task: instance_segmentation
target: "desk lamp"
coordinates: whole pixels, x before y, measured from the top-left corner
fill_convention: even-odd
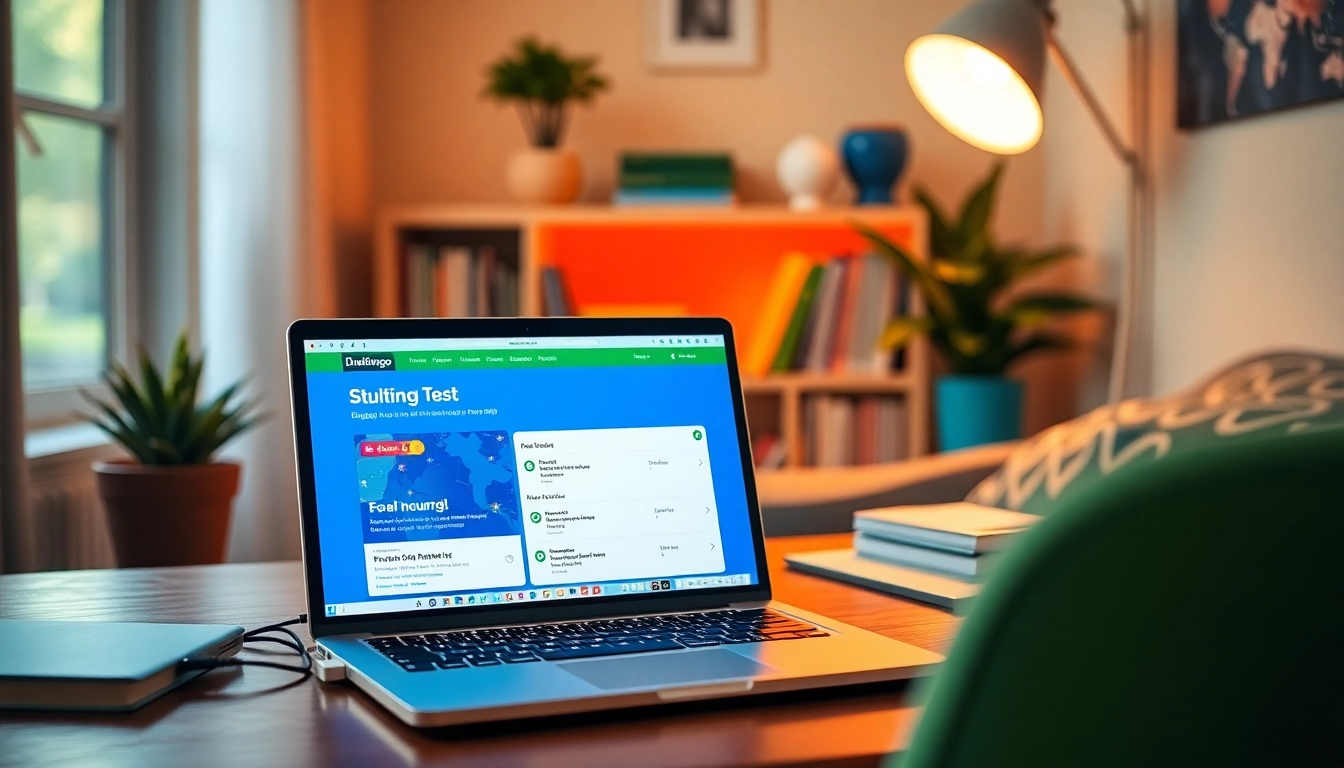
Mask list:
[[[1109,391],[1111,403],[1125,397],[1132,344],[1134,307],[1139,303],[1140,277],[1148,234],[1146,159],[1147,153],[1147,34],[1134,0],[1123,0],[1129,53],[1132,144],[1127,145],[1053,32],[1055,17],[1049,0],[976,0],[945,22],[936,32],[917,38],[906,51],[905,70],[918,100],[944,128],[963,140],[986,151],[1005,155],[1020,154],[1037,144],[1045,125],[1040,103],[1047,50],[1090,113],[1118,158],[1128,167],[1130,182],[1127,246],[1123,263]]]

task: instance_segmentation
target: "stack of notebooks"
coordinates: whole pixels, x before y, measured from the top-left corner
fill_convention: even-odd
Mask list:
[[[854,548],[802,553],[785,556],[789,567],[944,607],[959,613],[980,590],[981,581],[993,570],[999,551],[1038,520],[1038,516],[966,503],[894,507],[855,512]]]
[[[425,243],[412,243],[407,246],[404,291],[405,313],[413,317],[465,317],[516,316],[519,312],[518,275],[517,266],[499,258],[492,248],[473,248],[458,246],[441,246]]]
[[[733,161],[729,154],[680,154],[624,153],[620,159],[618,188],[613,197],[613,204],[617,206],[732,206],[735,202]]]
[[[764,299],[757,327],[741,361],[742,373],[751,377],[786,371],[880,373],[892,367],[893,355],[879,348],[880,335],[889,321],[904,310],[902,285],[892,265],[879,255],[843,256],[818,262],[808,255],[794,253],[783,256]]]

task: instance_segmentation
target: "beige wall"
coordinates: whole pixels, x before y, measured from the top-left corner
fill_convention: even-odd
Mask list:
[[[304,266],[308,278],[303,285],[305,315],[322,317],[371,315],[372,304],[370,285],[372,250],[372,152],[370,94],[371,71],[370,10],[368,0],[304,0],[301,6],[305,76],[304,118],[307,138],[305,163],[308,218],[306,236],[312,259]]]
[[[1215,367],[1245,353],[1270,346],[1306,346],[1344,351],[1344,116],[1344,100],[1183,132],[1175,130],[1175,13],[1173,0],[1151,0],[1152,52],[1151,134],[1154,143],[1155,223],[1150,310],[1144,314],[1141,347],[1151,351],[1150,375],[1139,387],[1159,393],[1192,384]],[[1044,143],[1044,236],[1077,239],[1099,256],[1095,283],[1106,295],[1114,295],[1115,267],[1124,244],[1124,173],[1059,77],[1052,75],[1046,111],[1049,135]],[[1122,126],[1126,124],[1124,43],[1119,2],[1100,6],[1093,0],[1058,0],[1061,36]]]
[[[917,103],[903,76],[902,59],[908,43],[961,3],[932,3],[921,0],[776,0],[765,4],[765,67],[750,74],[675,74],[651,72],[644,63],[642,41],[644,2],[632,0],[380,0],[372,5],[374,185],[376,203],[508,199],[502,172],[509,154],[526,144],[515,114],[480,98],[486,67],[522,35],[536,33],[572,54],[596,54],[613,90],[576,114],[566,142],[582,154],[587,173],[584,200],[607,200],[612,190],[617,153],[624,149],[726,149],[735,154],[741,179],[740,192],[749,201],[782,201],[774,176],[775,155],[790,138],[805,132],[836,141],[848,124],[889,120],[908,126],[914,151],[909,175],[949,199],[959,199],[970,182],[985,172],[993,159],[942,131]],[[1034,236],[1039,224],[1040,156],[1034,153],[1013,161],[999,218],[1005,235]],[[837,200],[853,199],[851,189],[837,190]]]

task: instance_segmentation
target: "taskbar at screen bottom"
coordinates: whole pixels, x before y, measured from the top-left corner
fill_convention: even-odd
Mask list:
[[[749,573],[635,581],[572,585],[540,588],[531,587],[504,591],[493,591],[439,595],[430,594],[413,597],[325,605],[325,615],[329,617],[368,614],[394,613],[487,605],[506,605],[592,597],[602,597],[748,585],[754,583]]]

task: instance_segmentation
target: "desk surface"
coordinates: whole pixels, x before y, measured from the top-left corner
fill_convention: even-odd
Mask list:
[[[407,728],[353,688],[308,682],[275,690],[289,679],[285,673],[258,668],[215,672],[134,713],[122,715],[51,715],[0,713],[0,765],[60,765],[94,763],[104,766],[176,764],[287,765],[408,765],[575,766],[870,765],[902,744],[914,710],[904,705],[902,688],[844,696],[834,693],[778,703],[721,702],[688,706],[669,714],[591,715],[557,724],[507,725],[424,733]],[[58,572],[0,576],[0,615],[7,618],[213,622],[255,627],[303,612],[300,564],[283,562],[178,568]],[[784,569],[784,553],[846,546],[848,535],[773,538],[767,545],[776,598],[930,650],[945,651],[958,624],[954,616],[933,608]]]

